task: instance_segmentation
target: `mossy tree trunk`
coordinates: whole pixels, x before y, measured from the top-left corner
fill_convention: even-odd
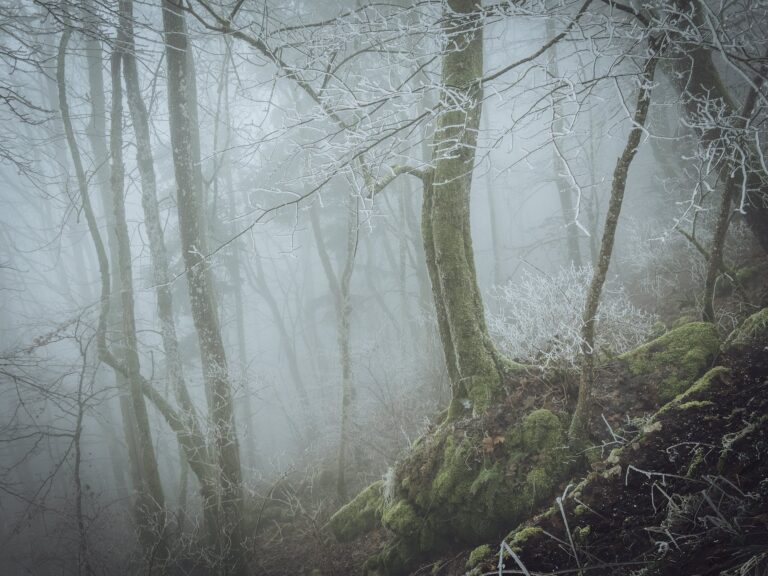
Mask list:
[[[422,231],[426,257],[435,303],[439,330],[451,385],[452,395],[449,417],[482,412],[490,403],[500,387],[501,377],[497,353],[488,335],[482,301],[477,283],[470,227],[470,193],[482,103],[483,45],[482,17],[477,11],[477,4],[471,0],[448,0],[443,17],[443,29],[447,39],[442,62],[442,85],[441,112],[437,120],[433,149],[433,169],[425,179]]]
[[[581,339],[581,369],[578,400],[572,419],[569,434],[570,441],[577,444],[585,441],[588,437],[596,359],[595,338],[596,322],[600,298],[610,264],[616,233],[624,196],[629,168],[636,154],[647,118],[654,74],[659,55],[653,54],[647,62],[644,68],[631,130],[625,147],[617,162],[613,175],[611,195],[609,201],[597,264],[592,277],[582,318]],[[655,42],[651,42],[651,49],[656,51]]]

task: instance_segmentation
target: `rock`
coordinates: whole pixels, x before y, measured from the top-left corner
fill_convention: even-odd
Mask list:
[[[723,346],[723,351],[728,354],[734,354],[741,353],[751,348],[764,349],[768,346],[768,307],[763,309],[749,317],[736,329],[730,334]]]

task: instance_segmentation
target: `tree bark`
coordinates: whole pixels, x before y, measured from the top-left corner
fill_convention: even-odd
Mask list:
[[[350,326],[350,319],[352,310],[350,298],[350,286],[357,249],[357,197],[350,193],[346,203],[347,221],[346,247],[344,265],[339,276],[334,270],[323,239],[316,207],[312,209],[310,216],[317,248],[333,299],[337,322],[337,340],[341,371],[341,402],[340,435],[337,463],[337,496],[340,502],[347,502],[346,459],[353,395]]]
[[[338,320],[338,337],[342,374],[342,386],[340,436],[338,459],[337,480],[337,496],[342,503],[347,501],[346,466],[354,389],[352,380],[351,329],[350,324],[352,309],[350,287],[357,249],[358,232],[357,209],[357,197],[351,194],[347,200],[347,231],[345,259],[339,283],[340,290],[337,314]]]
[[[105,361],[112,358],[120,367],[125,368],[124,349],[119,347],[112,352],[106,338],[108,333],[116,342],[122,339],[122,300],[111,298],[111,287],[120,285],[118,266],[118,242],[114,220],[115,209],[111,185],[110,153],[107,145],[105,88],[103,72],[102,47],[99,38],[99,23],[93,3],[86,0],[83,11],[83,21],[89,34],[84,34],[85,53],[88,71],[88,83],[91,105],[91,113],[86,131],[93,158],[94,173],[104,214],[107,222],[107,238],[106,247],[112,267],[106,264],[106,272],[109,276],[106,293],[102,285],[102,300],[106,295],[105,324],[100,331],[104,338],[99,350],[99,357],[112,368],[120,394],[119,401],[123,426],[129,457],[129,468],[133,487],[137,490],[143,481],[137,434],[136,418],[130,397],[130,384],[126,372]],[[138,522],[143,522],[138,515]]]

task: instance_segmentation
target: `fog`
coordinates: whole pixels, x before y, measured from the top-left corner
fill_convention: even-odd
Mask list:
[[[424,253],[424,188],[441,165],[472,150],[469,173],[467,255],[486,316],[478,319],[499,349],[517,362],[579,366],[582,310],[599,252],[618,161],[637,122],[638,93],[652,85],[651,104],[631,167],[601,302],[607,316],[597,342],[618,354],[646,340],[669,313],[700,315],[707,262],[686,235],[707,246],[713,241],[724,162],[760,166],[763,155],[765,8],[751,3],[700,3],[710,25],[692,32],[674,18],[673,1],[633,8],[643,25],[607,2],[482,3],[467,21],[482,40],[480,99],[472,104],[443,63],[468,40],[450,28],[454,2],[202,2],[73,0],[61,2],[0,1],[0,235],[0,574],[274,573],[253,559],[318,535],[332,513],[370,483],[386,476],[421,436],[444,419],[457,389],[446,356],[433,290],[434,277],[450,283],[450,266],[431,277],[428,261],[448,261],[444,252]],[[699,39],[715,52],[714,64],[737,107],[756,86],[758,102],[719,144],[705,134],[729,121],[719,96],[689,95],[705,113],[692,118],[674,75]],[[747,193],[739,190],[724,252],[726,261],[738,263],[752,244]],[[477,142],[444,144],[452,122],[462,122]],[[717,308],[715,323],[733,329],[738,315],[732,303]],[[241,537],[251,558],[230,563],[226,550]],[[446,116],[468,107],[481,113],[477,130],[465,119]],[[728,147],[744,141],[755,157],[746,161]],[[648,58],[661,60],[653,79],[646,77]]]

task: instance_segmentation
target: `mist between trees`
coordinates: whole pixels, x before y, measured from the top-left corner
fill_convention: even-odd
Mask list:
[[[589,444],[596,370],[601,362],[646,343],[680,318],[712,322],[725,335],[764,304],[756,294],[768,245],[766,87],[768,9],[762,2],[569,0],[376,2],[324,1],[119,0],[0,0],[0,203],[0,574],[279,574],[266,559],[277,548],[331,542],[328,518],[368,485],[393,472],[415,443],[438,428],[481,417],[508,396],[515,371],[559,369],[574,375],[567,411],[569,446]],[[323,568],[321,558],[306,558],[306,568]]]

